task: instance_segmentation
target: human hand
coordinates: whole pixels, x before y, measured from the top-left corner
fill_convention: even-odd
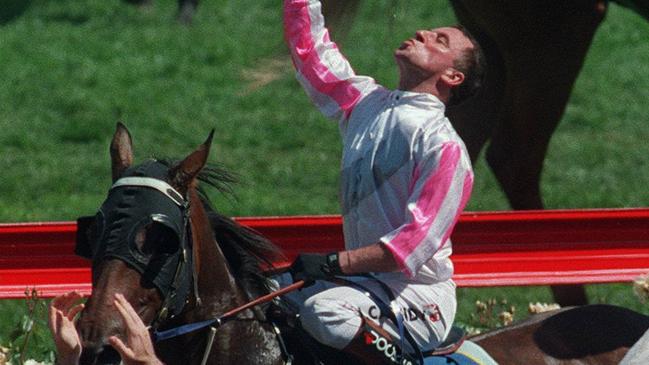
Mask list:
[[[83,297],[78,292],[73,291],[54,298],[49,305],[48,316],[48,325],[53,337],[57,353],[57,364],[64,365],[77,365],[81,354],[82,348],[80,339],[75,327],[74,320],[75,316],[83,310],[85,304],[77,302]]]
[[[111,336],[109,339],[111,346],[117,350],[121,356],[123,364],[128,365],[162,365],[163,363],[156,357],[151,338],[148,329],[130,304],[122,294],[115,294],[114,304],[122,317],[126,329],[127,335],[126,344],[116,336]]]
[[[338,255],[334,253],[330,254],[299,254],[289,269],[294,281],[304,280],[306,285],[310,285],[314,280],[324,280],[329,279],[336,275],[343,275],[338,262]]]

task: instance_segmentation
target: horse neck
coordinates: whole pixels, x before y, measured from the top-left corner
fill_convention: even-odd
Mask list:
[[[195,322],[202,320],[215,318],[230,310],[243,304],[246,297],[230,271],[226,258],[216,240],[207,213],[194,189],[190,189],[188,196],[192,204],[190,218],[193,243],[194,264],[197,271],[197,288],[203,304],[199,305],[192,299],[183,315],[178,318],[176,324]],[[219,327],[210,355],[208,364],[234,363],[247,364],[279,364],[283,362],[274,332],[257,321],[231,321],[232,325]],[[205,343],[205,333],[197,331],[157,345],[157,349],[166,363],[174,364],[179,363],[194,364],[202,359]],[[179,346],[187,351],[178,351]]]
[[[227,261],[214,236],[211,225],[206,212],[196,190],[192,188],[188,194],[192,203],[190,217],[194,257],[194,263],[197,274],[197,289],[204,306],[209,305],[208,312],[220,312],[242,302],[242,296],[235,279],[229,269]]]

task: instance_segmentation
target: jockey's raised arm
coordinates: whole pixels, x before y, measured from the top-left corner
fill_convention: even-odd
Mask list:
[[[347,118],[359,101],[377,87],[373,79],[369,77],[356,75],[348,61],[342,54],[337,45],[329,38],[329,32],[325,26],[325,20],[321,12],[321,5],[319,1],[297,0],[284,1],[284,26],[286,41],[289,47],[293,63],[296,69],[298,79],[311,99],[324,115],[333,119]]]

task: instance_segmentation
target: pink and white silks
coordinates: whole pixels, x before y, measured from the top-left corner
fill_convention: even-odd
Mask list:
[[[320,2],[316,0],[284,0],[285,35],[297,73],[297,77],[311,99],[325,115],[338,121],[343,142],[341,181],[341,198],[345,242],[347,250],[382,242],[390,249],[403,272],[377,274],[383,280],[427,284],[451,280],[452,271],[450,234],[469,198],[473,182],[471,163],[463,143],[444,114],[445,106],[438,98],[429,94],[385,89],[369,77],[356,75],[348,62],[330,38],[323,19]]]

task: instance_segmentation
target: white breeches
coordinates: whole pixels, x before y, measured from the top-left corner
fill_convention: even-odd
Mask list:
[[[354,287],[342,286],[327,281],[317,281],[313,286],[285,295],[285,299],[299,308],[301,324],[305,330],[321,343],[339,349],[345,348],[356,335],[362,324],[362,315],[373,320],[387,331],[396,339],[400,339],[399,331],[386,316],[381,316],[380,307],[360,289]],[[371,291],[387,304],[401,311],[403,323],[423,351],[435,348],[447,335],[454,320],[456,309],[455,283],[449,281],[433,284],[416,284],[397,281],[383,281],[391,288],[396,302],[390,303],[383,289],[376,281],[361,277],[350,277],[345,279],[357,282]],[[289,273],[276,278],[281,288],[292,282]],[[411,347],[405,344],[406,348]]]

